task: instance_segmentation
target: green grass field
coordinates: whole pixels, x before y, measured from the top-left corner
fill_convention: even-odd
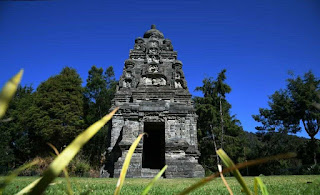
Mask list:
[[[319,183],[320,176],[307,175],[305,176],[265,176],[261,177],[263,181],[266,185],[270,194],[274,194],[278,195],[282,194],[286,195],[299,194],[320,194],[320,181]],[[71,178],[72,186],[75,194],[87,193],[90,194],[113,194],[116,185],[117,179],[103,178]],[[160,179],[151,190],[149,194],[177,194],[200,179]],[[124,186],[120,194],[128,195],[133,194],[139,194],[149,182],[149,179],[129,179],[131,178],[125,180]],[[224,186],[220,178],[217,178],[201,188],[198,189],[190,194],[228,194],[227,190]],[[36,177],[18,177],[5,189],[4,194],[14,194],[36,179]],[[46,194],[52,194],[57,195],[62,194],[66,194],[66,184],[64,178],[59,178],[47,189]],[[235,194],[242,194],[238,182],[232,177],[227,177],[226,179]],[[250,188],[253,190],[253,177],[245,177],[245,179]]]

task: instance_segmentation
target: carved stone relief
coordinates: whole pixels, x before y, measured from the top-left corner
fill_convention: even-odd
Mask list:
[[[155,85],[155,86],[159,85],[163,86],[166,85],[166,81],[165,79],[161,77],[162,78],[156,78],[146,77],[142,77],[140,83],[143,85]]]
[[[146,44],[145,44],[143,39],[139,37],[139,39],[138,37],[135,41],[134,49],[144,51],[146,50]]]
[[[162,49],[168,51],[173,51],[173,47],[171,43],[171,40],[167,39],[166,38],[163,42]]]
[[[176,73],[176,77],[174,78],[179,79],[181,78],[181,74],[182,73],[178,72]]]
[[[182,82],[180,80],[176,80],[175,83],[175,88],[179,89],[182,88],[183,88]]]
[[[158,65],[159,64],[149,64],[149,66],[148,71],[153,73],[157,73],[159,68]]]
[[[129,71],[128,70],[125,74],[126,78],[132,78],[132,73]]]
[[[158,64],[159,62],[160,64],[160,57],[157,55],[148,55],[146,59],[147,59],[147,63],[153,63],[153,62]]]
[[[125,88],[131,88],[132,86],[131,80],[123,80],[123,85],[121,85]]]

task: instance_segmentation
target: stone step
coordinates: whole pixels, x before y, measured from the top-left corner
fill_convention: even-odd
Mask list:
[[[141,171],[141,177],[144,178],[153,178],[157,175],[160,170],[161,169],[156,169],[142,168]]]

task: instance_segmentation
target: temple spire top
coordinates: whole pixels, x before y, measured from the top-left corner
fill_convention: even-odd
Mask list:
[[[157,25],[153,24],[151,26],[151,30],[150,28],[147,32],[146,31],[143,37],[144,38],[150,38],[150,37],[163,39],[164,37],[163,33],[161,32],[157,29],[156,30],[156,26]]]

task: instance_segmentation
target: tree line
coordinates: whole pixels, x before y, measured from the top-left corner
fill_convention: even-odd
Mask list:
[[[237,120],[235,115],[230,115],[230,110],[231,106],[225,98],[227,94],[231,92],[231,87],[225,83],[226,77],[226,70],[222,70],[215,79],[211,77],[203,79],[203,86],[195,88],[203,93],[203,97],[195,97],[194,99],[198,116],[198,139],[201,155],[199,160],[208,173],[217,171],[217,165],[219,162],[214,151],[216,147],[224,149],[237,164],[245,161],[274,155],[284,153],[293,152],[297,154],[297,158],[275,161],[242,170],[243,175],[256,175],[263,174],[268,175],[291,174],[320,174],[320,168],[318,164],[320,157],[319,141],[315,137],[319,131],[320,125],[320,80],[310,71],[301,76],[293,76],[287,80],[286,88],[277,91],[269,97],[269,108],[260,108],[258,115],[252,115],[253,119],[262,125],[256,127],[257,133],[251,133],[244,131],[239,120]],[[311,139],[297,137],[293,135],[301,131],[306,131]]]
[[[81,132],[93,123],[109,112],[111,105],[111,101],[114,95],[117,84],[112,66],[108,67],[105,71],[93,65],[88,74],[86,86],[82,88],[82,80],[76,70],[66,66],[58,75],[54,76],[43,82],[35,90],[30,86],[19,86],[18,90],[10,104],[4,120],[0,122],[0,172],[4,173],[36,157],[43,157],[50,156],[52,150],[47,143],[52,143],[60,152]],[[99,168],[106,146],[106,138],[108,130],[108,126],[104,126],[99,132],[83,149],[80,155],[95,168]]]
[[[256,127],[258,133],[250,133],[245,131],[236,117],[230,113],[231,105],[225,97],[231,92],[231,87],[226,84],[226,70],[222,70],[216,78],[204,78],[202,86],[195,88],[203,93],[203,97],[193,97],[198,118],[198,143],[201,154],[199,161],[204,167],[207,174],[217,171],[217,166],[220,162],[215,153],[216,148],[223,148],[233,160],[237,163],[287,152],[294,152],[298,154],[296,158],[291,159],[274,161],[270,163],[247,168],[242,170],[243,175],[256,175],[263,174],[267,175],[282,174],[311,174],[320,173],[320,168],[318,164],[320,156],[319,141],[315,137],[319,130],[320,116],[319,104],[320,100],[320,81],[311,71],[302,76],[293,77],[287,80],[287,85],[285,89],[280,89],[270,96],[269,108],[260,108],[259,114],[253,116],[254,120],[260,122],[262,126]],[[82,88],[82,80],[75,69],[66,67],[57,75],[51,77],[42,83],[35,89],[31,86],[19,86],[17,93],[10,104],[4,120],[0,121],[0,173],[5,173],[36,157],[48,157],[52,152],[47,143],[51,143],[60,151],[74,139],[83,130],[109,112],[116,89],[117,83],[112,66],[105,69],[93,66],[88,72],[86,85]],[[105,160],[104,155],[107,145],[107,137],[110,130],[107,124],[83,149],[80,155],[97,171]],[[311,139],[303,138],[292,135],[300,131],[306,131]]]

